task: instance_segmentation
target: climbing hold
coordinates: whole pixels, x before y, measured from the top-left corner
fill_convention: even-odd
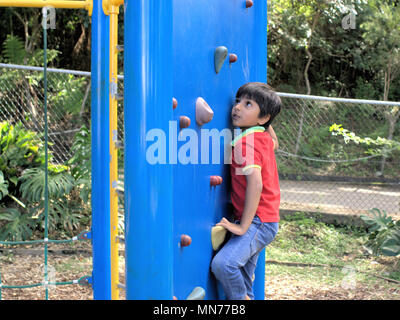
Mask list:
[[[185,128],[189,127],[191,122],[190,120],[191,119],[185,116],[181,116],[180,119],[180,123],[179,121],[180,127],[181,128]]]
[[[173,296],[173,300],[177,300],[179,299],[175,296]]]
[[[218,73],[221,69],[224,62],[228,54],[228,50],[227,48],[223,46],[220,46],[216,48],[214,55],[214,60],[215,72]]]
[[[173,99],[173,109],[177,109],[176,108],[178,104],[177,100],[174,98]]]
[[[202,125],[211,121],[213,117],[214,113],[213,111],[207,103],[203,98],[199,97],[196,102],[196,120],[197,124],[201,126]]]
[[[251,0],[246,0],[246,8],[249,8],[253,6],[253,1]]]
[[[214,251],[218,250],[222,243],[224,242],[227,231],[224,227],[220,226],[213,226],[211,230],[211,238],[212,246]]]
[[[181,238],[180,243],[181,247],[186,247],[190,245],[192,241],[191,237],[188,235],[183,234],[182,236],[181,234]]]
[[[201,287],[195,287],[191,293],[189,295],[186,300],[204,300],[205,296],[205,290]]]
[[[237,60],[238,59],[236,54],[230,54],[229,57],[229,62],[231,63],[235,63]]]
[[[210,179],[210,185],[213,186],[214,186],[222,184],[223,180],[222,177],[218,176],[211,176]]]

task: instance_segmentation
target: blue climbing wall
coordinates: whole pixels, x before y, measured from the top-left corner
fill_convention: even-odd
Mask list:
[[[124,149],[125,165],[124,169],[125,205],[125,266],[127,299],[172,299],[173,295],[180,299],[186,299],[193,289],[199,286],[206,290],[206,299],[222,298],[218,293],[216,282],[210,271],[210,264],[213,254],[210,236],[211,227],[229,212],[229,166],[223,163],[224,144],[221,137],[219,164],[212,164],[212,144],[209,144],[209,164],[202,164],[201,143],[201,129],[230,129],[230,111],[238,88],[246,82],[255,81],[266,82],[267,46],[266,42],[267,22],[267,0],[255,0],[252,7],[246,9],[246,0],[125,0],[124,57],[124,114],[125,130]],[[214,111],[213,121],[200,126],[195,123],[195,104],[198,97],[202,97]],[[226,46],[228,53],[237,55],[237,62],[229,64],[228,57],[217,75],[214,68],[214,52],[218,46]],[[183,164],[179,152],[191,139],[196,140],[199,147],[197,155],[187,154],[187,158],[196,158],[198,163]],[[264,299],[264,263],[256,268],[255,299]],[[210,187],[210,176],[222,176],[224,182],[219,186]],[[182,115],[191,119],[189,129],[180,129],[179,120]],[[189,235],[192,240],[190,246],[180,247],[181,234]],[[158,151],[153,153],[154,164],[146,157],[151,147]],[[172,108],[172,97],[178,101],[177,109]],[[189,131],[192,137],[182,140]],[[176,139],[176,152],[172,149]],[[170,129],[176,127],[176,134]],[[170,164],[176,158],[177,164]]]
[[[173,120],[177,121],[178,133],[183,140],[185,129],[179,129],[179,116],[188,116],[191,120],[190,129],[196,130],[199,144],[198,164],[183,164],[179,162],[173,166],[173,246],[174,250],[173,273],[173,285],[174,295],[180,299],[185,299],[196,286],[202,286],[206,292],[206,299],[219,299],[218,292],[215,280],[210,270],[210,264],[213,254],[210,237],[211,228],[229,211],[229,167],[223,164],[223,141],[221,137],[220,156],[220,164],[212,164],[212,151],[210,138],[209,164],[201,164],[201,129],[218,129],[231,128],[230,113],[237,89],[246,82],[255,81],[266,82],[267,62],[267,0],[255,0],[252,7],[246,8],[246,0],[173,0],[173,95],[179,103],[173,114]],[[203,97],[214,111],[213,121],[200,126],[196,124],[195,105],[198,97]],[[218,75],[214,69],[214,51],[219,46],[225,46],[228,50],[228,56]],[[256,276],[256,284],[261,290],[256,291],[256,298],[263,299],[264,278]],[[188,234],[192,239],[191,246],[179,247],[181,234]],[[211,175],[223,176],[223,184],[213,187],[209,186]],[[230,53],[236,54],[238,59],[235,63],[229,63]],[[177,149],[186,144],[190,138],[178,142]]]

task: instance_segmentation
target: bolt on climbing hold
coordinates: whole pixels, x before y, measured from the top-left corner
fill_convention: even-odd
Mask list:
[[[212,186],[216,186],[222,184],[223,180],[222,177],[218,176],[211,176],[210,179],[210,185]]]
[[[177,109],[176,108],[178,104],[177,100],[174,98],[173,99],[173,109]]]
[[[238,58],[236,54],[230,54],[229,57],[229,61],[230,63],[234,63],[236,62]]]
[[[181,116],[180,119],[180,123],[179,121],[180,127],[181,128],[185,128],[189,127],[191,122],[190,118],[189,118],[185,116]]]
[[[213,118],[214,113],[210,106],[207,103],[203,98],[199,97],[196,102],[196,121],[199,126],[200,126],[211,121]]]
[[[228,54],[228,50],[227,48],[223,46],[220,46],[215,49],[214,58],[214,62],[215,72],[218,73],[221,69],[224,62]]]
[[[218,250],[219,248],[222,244],[224,242],[227,231],[224,227],[220,226],[213,226],[211,230],[211,238],[212,246],[214,251]]]
[[[182,247],[186,247],[190,245],[192,241],[191,237],[188,235],[182,234],[181,237],[180,242],[180,246]]]
[[[246,8],[249,8],[253,6],[253,1],[251,0],[246,0]]]

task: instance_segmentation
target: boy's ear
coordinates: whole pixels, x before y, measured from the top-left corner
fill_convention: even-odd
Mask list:
[[[258,124],[262,126],[263,125],[269,121],[271,116],[270,114],[267,115],[263,117],[259,118],[258,119]]]

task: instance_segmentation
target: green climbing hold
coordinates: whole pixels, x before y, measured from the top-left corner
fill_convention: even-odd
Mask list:
[[[220,46],[216,48],[214,55],[214,60],[215,72],[218,73],[221,69],[228,54],[228,50],[227,48],[223,46]]]

